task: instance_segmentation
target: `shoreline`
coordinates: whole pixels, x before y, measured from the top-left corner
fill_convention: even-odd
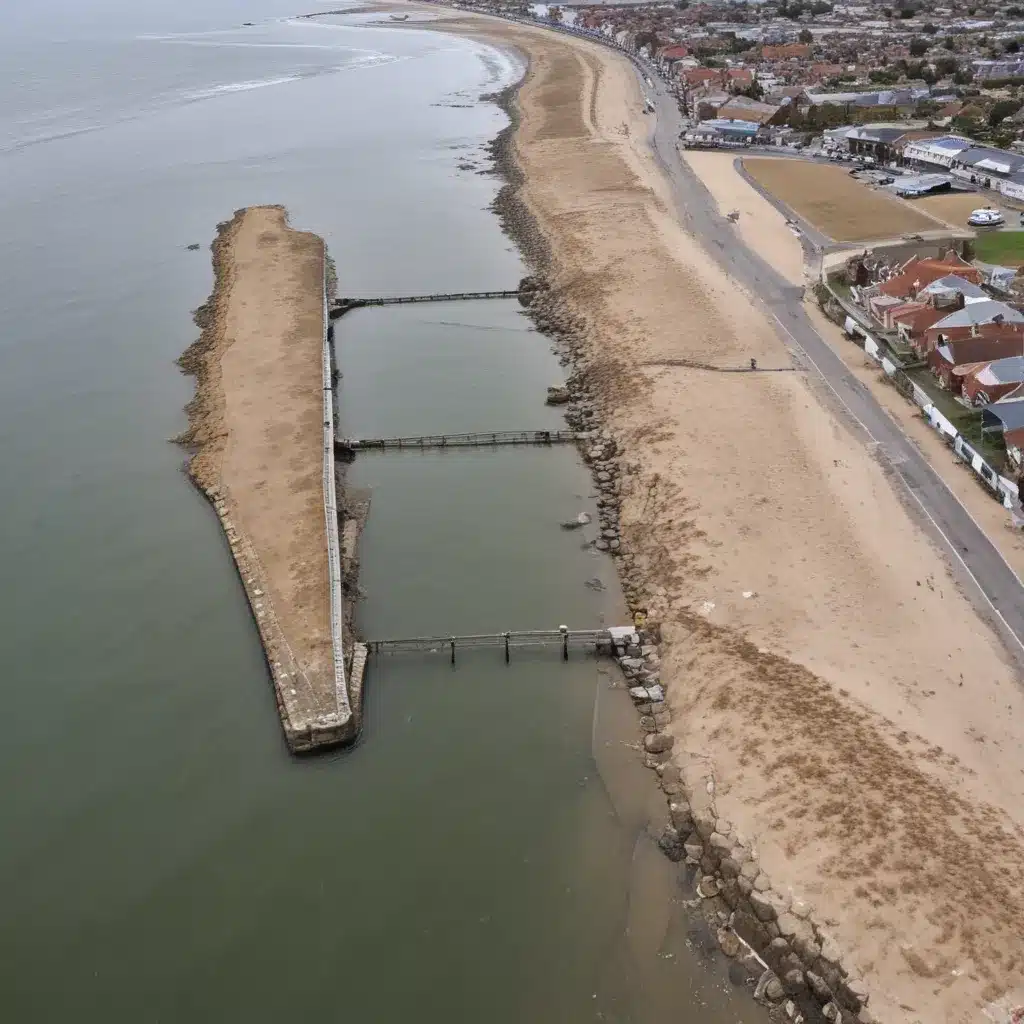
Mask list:
[[[676,714],[665,738],[648,745],[648,766],[660,766],[661,783],[668,795],[675,834],[667,833],[668,852],[698,863],[717,892],[726,889],[726,908],[752,885],[742,867],[751,862],[755,842],[771,872],[780,902],[754,915],[770,936],[775,929],[786,941],[787,955],[804,953],[802,969],[786,982],[791,994],[811,993],[820,1007],[826,994],[842,992],[845,1013],[856,1012],[863,1019],[904,1019],[909,1007],[954,1021],[1015,988],[1020,965],[1003,956],[1014,930],[1006,910],[1015,904],[1014,891],[1005,887],[1021,863],[1021,824],[1008,817],[1005,797],[994,806],[992,766],[987,756],[962,760],[964,744],[947,747],[951,723],[938,717],[924,723],[931,731],[915,737],[897,724],[902,705],[921,707],[906,689],[878,702],[865,687],[864,671],[847,666],[837,675],[834,655],[823,661],[801,636],[766,635],[755,621],[744,622],[730,607],[726,621],[716,621],[715,603],[699,595],[715,572],[705,568],[709,552],[722,542],[698,524],[699,502],[687,498],[670,473],[651,472],[649,451],[662,443],[656,428],[645,444],[626,407],[635,402],[650,409],[663,380],[678,371],[652,372],[614,358],[617,344],[609,340],[587,304],[600,296],[583,297],[587,267],[564,265],[567,223],[574,219],[554,183],[532,175],[522,156],[557,148],[551,140],[531,146],[529,127],[509,132],[516,155],[516,201],[549,243],[543,270],[554,280],[530,309],[539,327],[559,335],[559,349],[573,354],[576,368],[570,377],[579,412],[602,422],[616,440],[618,459],[601,452],[594,470],[607,476],[616,500],[621,494],[623,551],[619,556],[619,574],[632,609],[647,607],[664,643],[645,666],[630,666],[644,684],[655,677],[669,689],[668,709],[642,704],[645,727],[674,707]],[[931,593],[947,599],[946,613],[962,614],[965,602],[957,587],[936,587],[939,578],[948,583],[945,567],[929,541],[919,535],[885,479],[871,481],[868,492],[890,520],[902,516],[900,531],[911,563],[943,565],[928,574]],[[879,913],[880,906],[859,880],[867,881],[866,864],[821,840],[811,848],[794,809],[801,804],[823,818],[826,837],[835,825],[861,849],[881,840],[875,856],[888,875],[883,893],[902,875],[887,902],[894,913]],[[999,875],[984,875],[1000,896],[994,900],[973,891],[968,905],[952,886],[962,873],[981,870],[987,843],[971,840],[987,835],[998,820],[1002,835],[1016,837],[989,866],[1002,862]],[[942,842],[931,822],[916,821],[913,830],[900,817],[910,790],[928,807],[953,802],[961,823],[973,822],[966,833],[956,828],[957,850]],[[811,395],[816,408],[811,418],[832,420],[836,452],[857,460],[864,479],[883,476],[856,441],[835,420],[835,413],[801,380],[787,404],[801,392]],[[507,44],[513,36],[555,37],[537,48],[579,50],[599,47],[535,27],[481,28],[489,19],[473,19],[471,35]],[[975,650],[996,678],[993,686],[1020,702],[1013,675],[994,649],[992,636],[972,630],[973,614],[963,617],[975,639]],[[855,809],[847,799],[832,809],[827,792],[843,792],[867,778],[876,780],[858,795],[869,806]],[[684,511],[686,534],[659,536],[659,520],[667,519],[674,504]],[[665,756],[678,739],[708,761],[711,767]],[[666,204],[656,181],[644,180],[656,202],[644,212],[658,220]],[[970,967],[937,985],[946,955]],[[536,64],[533,60],[517,91],[517,103],[528,102]],[[778,340],[758,330],[758,355],[778,353]],[[822,757],[821,736],[828,735],[847,765]],[[980,916],[993,930],[993,942],[977,944],[974,923]],[[927,672],[920,639],[904,657],[922,659],[917,671]],[[852,640],[864,626],[848,622],[838,631]],[[584,192],[586,173],[576,161],[575,191]],[[863,975],[874,996],[871,1012],[865,1009],[869,989],[853,975]],[[803,764],[778,757],[787,748],[800,754]],[[820,436],[820,426],[796,443],[811,444]],[[625,153],[625,161],[635,173],[638,154]],[[537,215],[538,194],[549,208]],[[568,156],[559,167],[563,175],[570,174]],[[616,56],[609,52],[599,64],[611,65]],[[687,580],[699,593],[679,591]],[[765,712],[774,707],[778,721],[766,719]],[[745,769],[760,764],[760,779]],[[874,798],[880,781],[885,804]],[[782,693],[795,706],[778,705]],[[912,849],[915,860],[898,867]],[[990,972],[991,958],[1001,966],[996,974]],[[978,775],[988,775],[987,785],[977,785]],[[881,816],[870,824],[863,811]],[[620,175],[618,191],[629,191]],[[693,248],[686,248],[683,259],[692,259]],[[660,221],[656,226],[667,234],[671,229]],[[843,571],[835,564],[827,577]],[[592,94],[591,105],[596,109],[600,99]],[[808,914],[822,926],[809,925]]]
[[[358,731],[358,697],[349,707],[349,693],[332,636],[336,588],[328,568],[329,503],[322,489],[334,460],[320,464],[324,450],[322,406],[334,398],[322,381],[329,374],[323,350],[323,283],[313,288],[315,276],[326,282],[331,275],[321,238],[290,228],[283,206],[263,206],[238,209],[230,220],[219,224],[211,249],[215,283],[209,299],[193,315],[201,334],[177,360],[182,372],[195,378],[195,394],[186,407],[188,427],[174,440],[191,451],[185,472],[218,516],[261,641],[287,745],[294,754],[351,742]],[[260,411],[271,376],[291,383],[295,404],[291,415],[265,417]],[[306,453],[285,467],[279,439],[288,434]],[[283,516],[294,538],[286,542],[281,526]],[[242,338],[246,346],[232,352]]]

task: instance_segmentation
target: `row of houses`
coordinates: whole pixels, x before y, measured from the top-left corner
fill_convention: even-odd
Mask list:
[[[984,408],[983,423],[989,431],[1002,433],[1009,458],[1020,468],[1024,443],[1024,314],[1008,304],[992,297],[984,287],[985,272],[951,251],[941,258],[915,257],[898,266],[881,269],[879,281],[853,288],[854,296],[887,331],[893,332],[932,370],[941,386],[971,406]]]

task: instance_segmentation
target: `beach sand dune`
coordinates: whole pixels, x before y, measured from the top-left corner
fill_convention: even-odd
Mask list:
[[[624,451],[623,526],[650,617],[663,626],[664,677],[675,712],[676,753],[683,771],[712,781],[719,815],[733,823],[735,835],[754,844],[775,888],[811,902],[818,925],[833,935],[852,970],[865,976],[880,1020],[975,1021],[983,1004],[1024,984],[1021,934],[1024,917],[1024,693],[1003,649],[952,580],[946,564],[873,455],[850,429],[809,373],[723,374],[663,364],[674,359],[735,366],[754,356],[765,365],[793,365],[763,308],[716,266],[674,216],[664,180],[648,148],[635,73],[621,57],[583,41],[481,19],[465,19],[454,27],[517,46],[531,57],[514,147],[526,180],[521,195],[550,244],[549,276],[560,300],[585,323],[583,363]],[[877,227],[861,230],[857,218],[825,224],[842,238],[935,225],[931,220],[887,199]],[[895,229],[891,207],[905,219]]]

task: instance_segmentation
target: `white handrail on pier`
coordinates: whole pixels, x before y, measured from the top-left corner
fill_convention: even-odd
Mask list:
[[[333,402],[333,384],[331,372],[328,331],[330,322],[328,305],[326,273],[326,246],[324,252],[323,309],[323,408],[324,430],[323,485],[329,572],[330,614],[335,691],[337,713],[343,724],[351,719],[352,713],[345,673],[343,639],[342,578],[335,474],[335,436]]]

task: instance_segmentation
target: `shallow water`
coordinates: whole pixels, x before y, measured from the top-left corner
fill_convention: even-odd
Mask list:
[[[181,453],[165,440],[180,430],[191,387],[172,362],[196,335],[189,315],[211,289],[208,243],[218,222],[246,203],[284,202],[295,225],[326,237],[346,295],[515,287],[524,267],[488,209],[497,188],[481,148],[506,122],[481,96],[516,79],[516,61],[473,43],[423,32],[295,21],[281,0],[46,2],[0,14],[0,210],[6,230],[0,293],[0,465],[5,483],[0,629],[5,714],[0,722],[0,867],[6,890],[0,932],[0,988],[10,1020],[280,1020],[298,1013],[375,1020],[585,1021],[754,1020],[755,1009],[705,966],[676,875],[646,834],[662,807],[634,749],[636,719],[616,681],[593,660],[478,652],[452,668],[442,657],[390,657],[370,665],[365,740],[352,751],[302,762],[287,757],[258,640],[214,516],[180,474]],[[372,489],[372,510],[361,548],[364,634],[379,636],[596,624],[621,617],[611,564],[556,525],[589,504],[589,479],[570,449],[360,456],[351,481]],[[548,346],[511,301],[354,311],[337,325],[345,431],[362,435],[559,426],[542,395],[560,373]],[[596,575],[611,587],[599,594],[582,585]]]

